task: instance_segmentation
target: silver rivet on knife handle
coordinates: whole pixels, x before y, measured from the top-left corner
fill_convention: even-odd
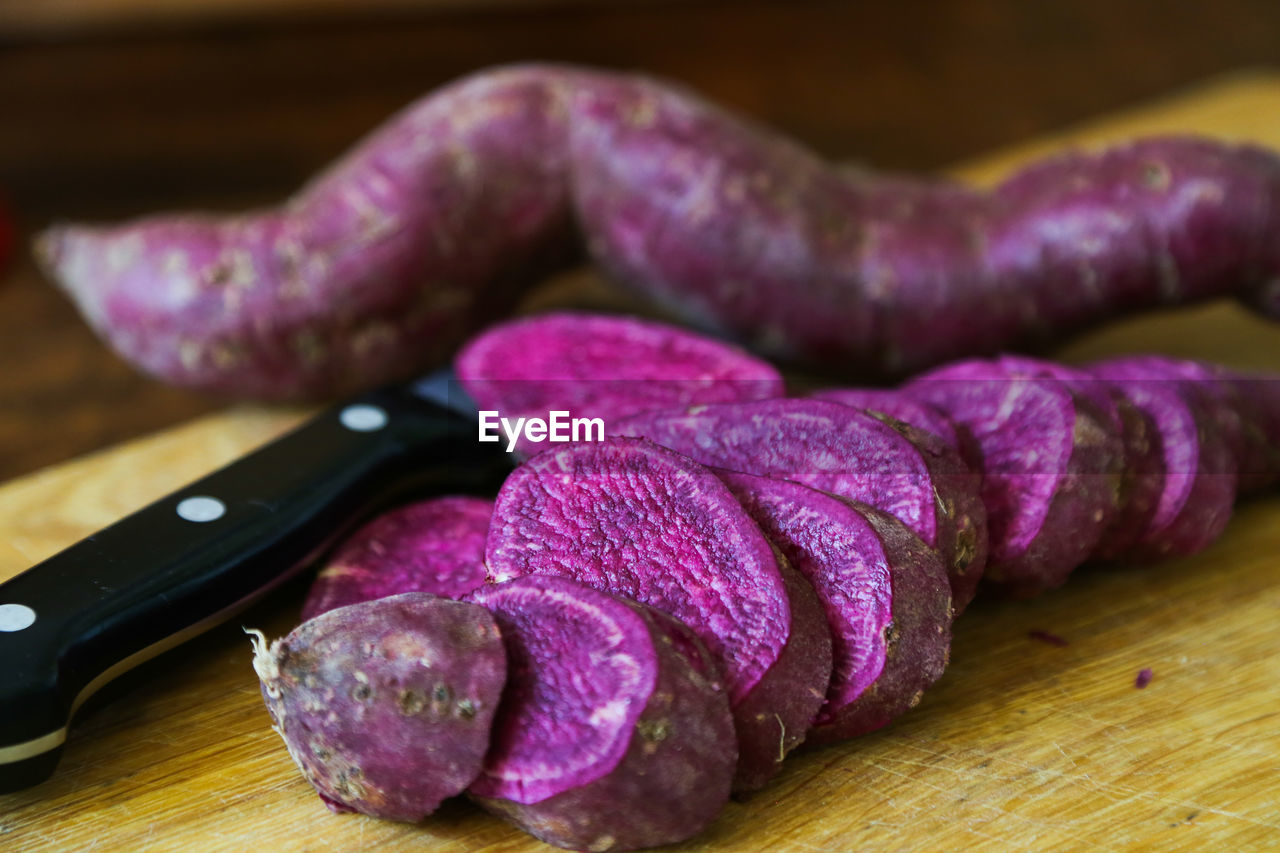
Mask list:
[[[36,622],[36,612],[31,608],[25,605],[17,603],[0,604],[0,632],[17,632],[29,627]]]
[[[387,424],[388,416],[384,410],[376,406],[363,404],[348,406],[341,411],[339,417],[341,423],[348,429],[359,432],[371,432],[381,429]]]
[[[184,499],[177,506],[177,514],[185,520],[197,523],[204,523],[216,520],[222,517],[226,511],[226,507],[224,503],[216,498],[205,496],[196,496]]]

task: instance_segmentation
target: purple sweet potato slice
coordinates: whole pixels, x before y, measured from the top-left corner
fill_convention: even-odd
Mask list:
[[[463,792],[480,772],[489,743],[491,726],[507,676],[506,655],[497,625],[484,607],[413,592],[336,608],[302,624],[284,638],[268,644],[256,631],[254,665],[272,721],[298,767],[333,811],[353,811],[393,820],[416,821],[433,812],[442,800]]]
[[[733,708],[735,726],[740,744],[749,743],[756,747],[750,750],[741,747],[734,785],[735,792],[742,794],[761,789],[777,773],[785,756],[804,741],[822,705],[833,667],[832,639],[821,602],[812,585],[777,551],[777,559],[791,613],[791,633],[774,667],[777,672],[765,689],[758,688],[749,693]],[[785,673],[790,673],[792,690],[780,687]]]
[[[1268,377],[1258,374],[1248,378],[1223,366],[1199,361],[1151,354],[1111,360],[1135,370],[1149,373],[1152,378],[1166,378],[1183,389],[1189,401],[1209,417],[1214,429],[1227,443],[1236,459],[1239,493],[1256,492],[1272,484],[1280,474],[1280,434],[1266,429],[1266,405],[1273,405],[1280,388],[1274,375]]]
[[[505,417],[533,416],[546,417],[551,410],[564,410],[575,416],[603,419],[606,426],[627,415],[652,409],[680,407],[696,403],[760,399],[783,395],[784,383],[776,368],[733,345],[666,324],[631,317],[561,312],[510,321],[493,327],[469,342],[455,360],[455,369],[464,388],[482,410],[497,410]]]
[[[1236,371],[1217,366],[1207,366],[1230,388],[1230,395],[1237,405],[1241,421],[1242,444],[1239,465],[1239,489],[1241,494],[1258,492],[1280,482],[1280,375],[1256,371]]]
[[[361,527],[338,548],[314,581],[302,610],[303,621],[341,606],[411,591],[425,592],[447,598],[457,598],[484,583],[486,576],[483,561],[485,539],[493,504],[491,500],[467,496],[449,496],[421,501],[386,512]]]
[[[1237,462],[1235,468],[1239,473],[1239,463],[1246,448],[1237,389],[1229,383],[1219,381],[1224,372],[1218,367],[1197,361],[1152,354],[1125,356],[1107,360],[1113,369],[1123,369],[1135,375],[1144,373],[1155,379],[1164,379],[1177,385],[1189,401],[1205,415],[1227,445]]]
[[[1157,430],[1149,415],[1137,407],[1114,385],[1091,374],[1086,370],[1044,360],[1021,356],[1003,355],[997,363],[1013,377],[1037,377],[1059,381],[1094,408],[1092,414],[1122,439],[1123,462],[1119,485],[1119,505],[1111,523],[1104,531],[1092,554],[1093,558],[1110,559],[1123,553],[1137,541],[1154,516],[1164,487],[1164,467],[1163,454]]]
[[[948,661],[951,630],[951,594],[946,571],[938,555],[893,517],[862,504],[853,503],[797,483],[735,472],[718,472],[754,520],[812,586],[822,604],[833,639],[833,672],[824,703],[805,743],[827,743],[881,728],[916,704],[924,690],[940,677]]]
[[[702,639],[722,666],[739,742],[739,766],[734,786],[739,792],[759,787],[776,769],[787,751],[798,744],[819,710],[831,675],[830,637],[816,597],[807,586],[790,582],[780,565],[780,557],[726,487],[712,472],[685,456],[643,440],[613,437],[598,443],[556,446],[535,456],[509,476],[498,495],[486,548],[486,562],[492,582],[534,574],[558,575],[642,602],[682,620]]]
[[[895,420],[825,400],[788,398],[744,403],[708,404],[681,411],[644,413],[619,422],[618,433],[646,437],[706,464],[731,470],[789,480],[871,505],[896,517],[941,555],[952,580],[954,605],[961,610],[971,598],[986,561],[986,511],[979,494],[979,478],[944,440]]]
[[[1165,472],[1164,485],[1154,516],[1133,545],[1115,556],[1131,559],[1158,559],[1174,555],[1187,555],[1200,551],[1220,535],[1228,523],[1237,492],[1236,451],[1231,444],[1235,436],[1221,430],[1214,403],[1192,384],[1139,359],[1118,359],[1092,364],[1091,372],[1113,383],[1122,393],[1151,418],[1159,434]]]
[[[597,851],[627,850],[683,841],[701,832],[727,804],[736,765],[737,743],[728,698],[702,645],[688,628],[646,606],[561,577],[528,576],[478,589],[468,599],[489,608],[501,629],[509,661],[509,678],[493,729],[492,745],[481,773],[469,790],[476,800],[545,842],[567,848]]]
[[[1090,556],[1118,510],[1123,451],[1120,438],[1096,417],[1080,397],[1058,380],[1023,376],[992,361],[965,361],[926,374],[906,385],[906,391],[938,407],[970,429],[983,455],[982,495],[989,514],[990,552],[985,578],[1009,596],[1026,597],[1063,584],[1070,573]]]
[[[919,429],[936,435],[960,452],[962,457],[969,461],[965,455],[967,444],[971,439],[960,426],[935,407],[914,399],[896,389],[838,387],[820,390],[809,395],[813,398],[826,400],[862,409],[880,412]]]
[[[981,454],[972,436],[964,426],[952,420],[936,407],[915,399],[897,389],[840,387],[820,390],[808,396],[887,415],[920,430],[937,436],[959,453],[961,459],[975,472],[981,471]]]

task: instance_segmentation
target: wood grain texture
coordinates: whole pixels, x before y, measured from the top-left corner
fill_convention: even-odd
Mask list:
[[[1081,570],[1064,589],[1027,603],[979,601],[957,623],[951,668],[918,707],[884,732],[789,759],[780,778],[746,803],[733,803],[711,830],[683,850],[977,849],[1260,850],[1280,839],[1280,680],[1275,679],[1280,605],[1280,496],[1244,504],[1222,539],[1202,555],[1155,566]],[[548,849],[464,803],[454,803],[419,827],[329,814],[298,774],[267,721],[239,623],[280,634],[295,621],[302,589],[296,584],[157,665],[150,679],[79,721],[57,777],[34,790],[0,797],[0,840],[6,850],[352,850],[515,851]],[[8,575],[281,431],[301,413],[240,408],[0,487],[0,578]],[[1253,75],[1215,83],[1185,97],[1078,128],[1046,143],[1096,142],[1151,130],[1190,130],[1280,145],[1280,75]],[[1155,349],[1280,369],[1280,331],[1226,307],[1209,307],[1127,322],[1078,341],[1068,353],[1080,358],[1133,349]],[[975,180],[989,180],[1044,148],[1038,143],[959,170]],[[1065,638],[1065,647],[1034,639],[1036,630]],[[1144,667],[1155,675],[1144,690],[1133,683]]]

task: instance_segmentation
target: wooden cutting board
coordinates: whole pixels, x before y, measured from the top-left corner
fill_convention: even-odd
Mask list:
[[[1083,570],[1063,589],[1031,602],[979,602],[957,623],[952,666],[919,707],[882,733],[792,758],[777,781],[747,802],[734,804],[689,850],[1008,849],[1256,849],[1280,842],[1280,493],[1243,505],[1221,541],[1197,557],[1150,566]],[[355,850],[359,849],[536,850],[544,846],[463,802],[451,804],[419,827],[328,813],[292,765],[262,706],[242,624],[281,634],[294,625],[303,587],[297,583],[157,664],[149,679],[78,721],[56,778],[32,790],[0,797],[0,846],[7,850]],[[10,575],[281,432],[301,416],[297,412],[239,408],[0,486],[0,579]],[[1257,73],[1216,80],[1180,97],[1106,119],[957,171],[973,180],[990,181],[1021,161],[1069,141],[1093,143],[1140,133],[1194,131],[1280,146],[1280,74]],[[1225,304],[1126,323],[1072,344],[1063,357],[1074,361],[1122,351],[1154,350],[1280,370],[1280,330]],[[1145,690],[1134,686],[1142,668],[1155,674]],[[1068,641],[1063,647],[1034,638],[1045,631]]]

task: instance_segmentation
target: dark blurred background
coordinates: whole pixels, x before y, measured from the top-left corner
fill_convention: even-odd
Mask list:
[[[782,130],[832,157],[895,169],[933,170],[1106,111],[1160,96],[1231,70],[1280,65],[1280,4],[1272,0],[897,0],[893,2],[557,2],[553,0],[362,0],[0,0],[0,194],[18,228],[13,258],[0,276],[0,480],[225,406],[139,376],[103,348],[31,264],[26,237],[52,218],[118,218],[173,207],[234,208],[278,199],[396,109],[442,82],[487,65],[524,60],[554,60],[646,71],[674,78]]]

